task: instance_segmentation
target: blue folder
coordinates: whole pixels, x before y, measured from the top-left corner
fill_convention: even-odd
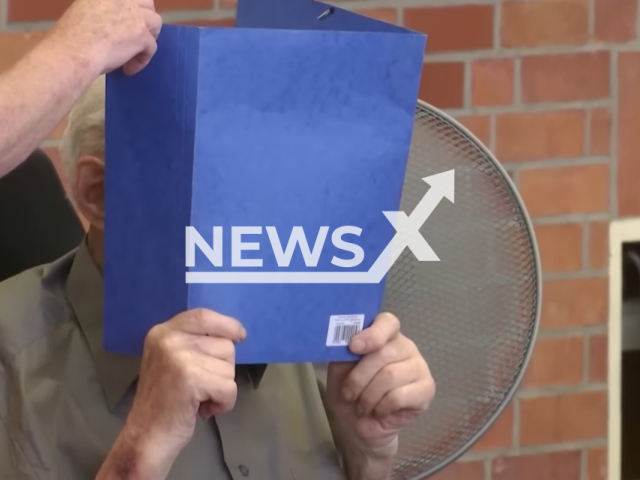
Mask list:
[[[237,346],[237,364],[355,360],[347,346],[349,335],[370,325],[381,307],[385,280],[358,282],[352,274],[364,275],[384,252],[396,231],[382,212],[398,210],[409,150],[426,36],[311,0],[244,0],[239,3],[236,28],[206,28],[166,25],[160,34],[158,52],[144,72],[130,78],[117,71],[107,76],[106,123],[106,186],[104,347],[112,353],[140,354],[148,329],[183,311],[203,307],[238,318],[249,332],[246,340]]]

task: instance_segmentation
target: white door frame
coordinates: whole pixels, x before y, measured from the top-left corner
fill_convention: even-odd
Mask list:
[[[609,298],[608,333],[608,480],[621,480],[621,380],[622,336],[622,250],[623,244],[631,242],[640,242],[640,219],[635,218],[611,221],[609,232]]]

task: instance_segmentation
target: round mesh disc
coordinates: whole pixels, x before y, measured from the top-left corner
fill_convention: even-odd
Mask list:
[[[419,231],[439,257],[440,262],[419,262],[407,248],[387,275],[384,308],[401,319],[403,332],[417,344],[428,363],[436,383],[436,395],[428,411],[400,435],[400,450],[393,476],[393,480],[424,479],[456,460],[482,436],[511,399],[519,383],[531,352],[538,326],[540,305],[540,270],[537,248],[529,218],[509,177],[485,146],[457,122],[429,105],[418,102],[411,151],[404,183],[401,209],[409,216],[430,187],[422,179],[428,176],[455,169],[455,204],[443,199]]]

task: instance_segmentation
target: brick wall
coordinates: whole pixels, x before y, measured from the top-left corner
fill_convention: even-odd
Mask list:
[[[491,430],[466,457],[437,476],[439,480],[606,480],[607,431],[607,228],[612,219],[640,214],[640,17],[638,0],[337,0],[346,7],[430,34],[420,97],[456,116],[493,150],[513,176],[533,217],[544,269],[544,299],[542,325],[539,341],[520,393]],[[0,70],[7,67],[38,41],[69,0],[0,0]],[[233,25],[234,0],[156,0],[168,22]],[[43,146],[55,157],[59,128]]]

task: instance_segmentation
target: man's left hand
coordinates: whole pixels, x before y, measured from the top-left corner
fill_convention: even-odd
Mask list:
[[[435,384],[425,360],[414,343],[400,333],[400,322],[393,314],[383,313],[376,317],[372,325],[352,338],[350,344],[351,352],[362,356],[358,362],[330,363],[327,375],[327,405],[345,448],[372,457],[393,457],[397,450],[397,441],[400,430],[427,409],[435,393]]]

